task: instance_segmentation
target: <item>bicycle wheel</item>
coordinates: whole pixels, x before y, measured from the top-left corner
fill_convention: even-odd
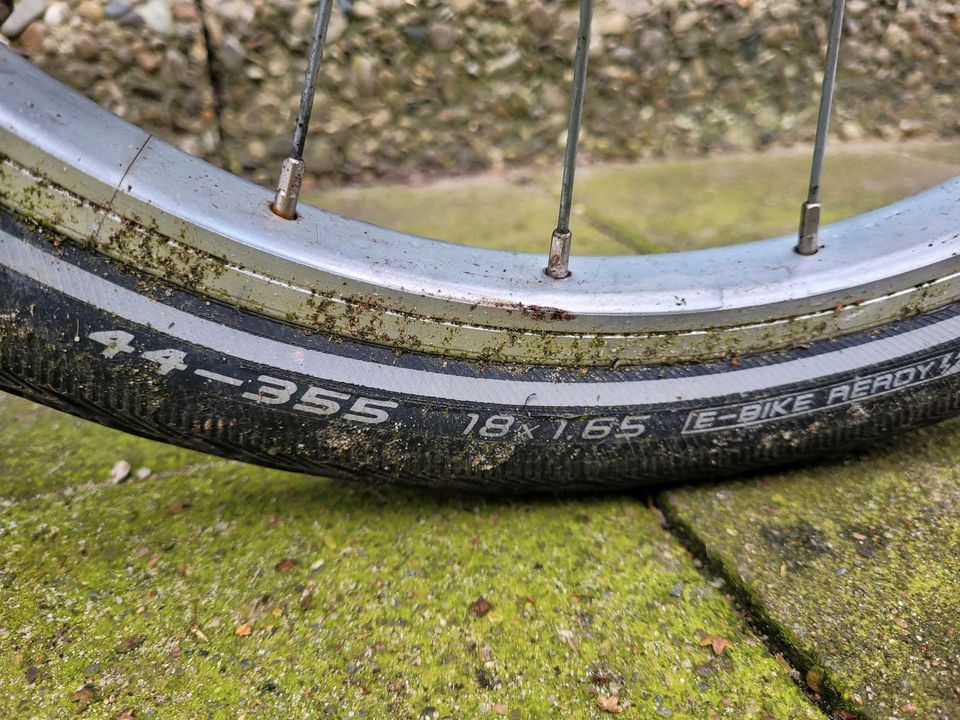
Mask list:
[[[123,430],[245,460],[298,471],[377,480],[498,490],[616,488],[726,474],[805,458],[953,415],[960,405],[959,179],[889,207],[823,229],[824,252],[805,258],[788,237],[704,251],[626,258],[576,257],[566,280],[547,278],[539,257],[454,245],[389,231],[305,206],[292,221],[270,212],[271,193],[182,153],[98,108],[0,47],[0,284],[0,386],[22,395]]]

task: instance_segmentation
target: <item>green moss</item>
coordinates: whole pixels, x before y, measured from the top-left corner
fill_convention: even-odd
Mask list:
[[[897,439],[885,449],[865,453],[859,458],[771,475],[758,480],[670,492],[661,497],[669,516],[704,544],[708,556],[720,564],[775,633],[781,636],[808,668],[819,664],[826,685],[838,691],[842,705],[871,717],[909,717],[949,717],[960,715],[956,653],[960,596],[955,589],[960,570],[960,423],[955,421]]]
[[[505,502],[345,484],[221,462],[127,485],[79,488],[75,493],[9,503],[0,519],[0,598],[5,612],[0,637],[0,716],[66,716],[75,710],[71,695],[88,682],[96,692],[86,716],[110,718],[129,706],[141,717],[329,717],[415,718],[431,706],[443,717],[562,717],[601,717],[594,692],[618,690],[625,717],[703,718],[712,716],[808,718],[820,717],[760,642],[749,633],[727,597],[707,584],[686,553],[639,500],[621,497]],[[180,451],[112,433],[112,442],[135,442],[151,466],[175,463]],[[85,448],[100,429],[85,424],[62,431],[64,440]],[[705,634],[728,638],[733,644],[719,658],[700,641]],[[86,472],[82,452],[62,460],[61,476]],[[24,409],[21,400],[2,402],[4,427]],[[8,468],[24,448],[8,443],[0,451]],[[34,426],[63,422],[54,411],[38,411]],[[493,606],[481,616],[469,608],[482,596]],[[235,633],[245,623],[253,629],[247,638]]]

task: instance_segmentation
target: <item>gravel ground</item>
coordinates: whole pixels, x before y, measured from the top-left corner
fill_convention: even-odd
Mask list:
[[[540,0],[339,0],[333,14],[308,157],[309,169],[323,181],[367,180],[557,163],[564,139],[565,111],[577,20],[577,3]],[[3,36],[33,60],[118,113],[197,153],[268,182],[288,143],[316,1],[302,0],[22,0],[2,29]],[[812,135],[828,3],[781,0],[605,0],[596,4],[583,149],[588,161],[757,149],[809,140]],[[848,8],[834,129],[844,139],[952,138],[959,134],[960,5],[947,1],[877,2],[850,0]]]
[[[20,0],[0,31],[4,39],[45,70],[113,112],[173,142],[192,154],[212,156],[218,151],[217,115],[209,80],[207,51],[200,14],[191,0],[148,0],[138,3],[121,0],[70,0]]]

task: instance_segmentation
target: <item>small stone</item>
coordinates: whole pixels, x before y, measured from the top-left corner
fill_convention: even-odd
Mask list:
[[[161,58],[158,54],[144,48],[135,52],[134,56],[137,63],[145,72],[152,73],[156,71],[160,64]]]
[[[111,469],[110,478],[111,484],[120,484],[127,480],[131,471],[131,467],[130,463],[124,460],[118,460]]]
[[[153,31],[158,34],[165,35],[170,33],[173,28],[173,20],[168,0],[149,0],[138,8],[138,12],[147,26]]]
[[[44,24],[51,28],[62,25],[66,21],[70,14],[70,9],[67,2],[53,2],[47,9],[43,16]]]
[[[237,70],[241,68],[246,55],[246,51],[241,42],[235,35],[225,35],[220,51],[220,59],[227,70]]]
[[[528,21],[533,29],[540,33],[547,33],[553,29],[555,22],[554,15],[547,10],[543,5],[536,3],[528,11],[526,16]]]
[[[453,27],[444,23],[431,23],[427,30],[427,34],[432,47],[436,50],[441,51],[445,51],[449,50],[454,46],[456,38],[456,32]]]
[[[99,55],[100,47],[95,39],[87,35],[80,35],[75,39],[73,44],[74,52],[83,60],[87,62],[93,61]]]
[[[640,47],[649,55],[654,56],[662,54],[665,50],[667,45],[667,39],[666,34],[661,30],[656,28],[652,28],[644,31],[640,38]]]
[[[602,35],[624,35],[630,28],[630,21],[628,17],[621,13],[611,13],[601,18],[599,24],[599,29]]]
[[[679,16],[673,26],[673,30],[674,34],[681,35],[693,29],[703,18],[703,14],[699,11],[694,10],[685,12]]]
[[[376,10],[372,4],[363,0],[359,0],[358,2],[353,3],[350,12],[354,17],[361,18],[373,18],[376,14]]]
[[[141,467],[136,471],[135,478],[138,480],[144,480],[150,477],[152,472],[151,468],[147,467]]]
[[[89,22],[97,24],[103,20],[105,14],[103,6],[96,0],[84,0],[77,8],[76,12],[81,17]]]
[[[338,4],[333,7],[327,30],[326,43],[331,44],[341,37],[348,27],[348,21]]]
[[[33,21],[39,18],[45,13],[47,6],[47,0],[21,0],[14,5],[14,10],[0,28],[0,33],[9,38],[18,38]]]
[[[517,50],[513,50],[489,62],[486,68],[487,73],[491,75],[509,72],[522,58],[522,54]]]
[[[174,4],[172,10],[173,17],[177,22],[190,23],[195,22],[199,20],[197,9],[195,4],[191,2],[185,2],[181,1]]]
[[[843,140],[850,141],[855,141],[863,139],[864,133],[863,129],[859,124],[854,121],[846,121],[841,124],[840,131],[840,136]]]
[[[43,47],[43,43],[46,37],[46,29],[42,22],[33,22],[22,33],[19,40],[20,46],[28,56],[36,55],[42,51]]]
[[[369,93],[373,90],[376,78],[376,58],[370,55],[356,55],[351,62],[350,71],[350,79],[352,84],[359,90],[364,93]]]
[[[883,37],[883,45],[892,49],[897,49],[904,48],[910,45],[911,41],[910,33],[900,26],[892,23],[886,27]]]
[[[111,0],[105,7],[105,14],[107,18],[115,19],[122,17],[130,11],[130,4],[124,0]]]
[[[118,25],[135,28],[136,27],[141,27],[144,23],[143,17],[135,10],[131,10],[117,20]]]

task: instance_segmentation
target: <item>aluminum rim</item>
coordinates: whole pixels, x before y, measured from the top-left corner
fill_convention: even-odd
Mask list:
[[[868,327],[945,304],[959,297],[960,178],[894,205],[822,229],[823,251],[810,258],[794,253],[794,236],[706,250],[651,256],[572,258],[572,276],[559,282],[544,276],[542,256],[456,245],[391,231],[304,205],[295,221],[282,220],[269,210],[272,193],[188,155],[116,117],[36,69],[9,49],[0,48],[0,152],[3,158],[0,201],[86,245],[150,273],[253,310],[319,330],[408,349],[493,360],[584,365],[716,358],[787,346]]]

